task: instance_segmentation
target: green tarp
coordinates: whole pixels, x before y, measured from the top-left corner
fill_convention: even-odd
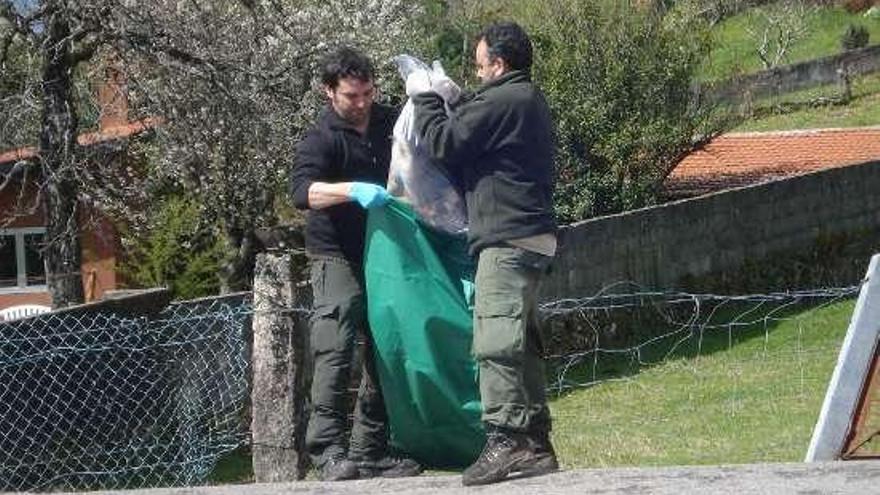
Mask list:
[[[370,210],[368,219],[365,268],[369,320],[375,342],[377,367],[388,413],[393,444],[429,467],[463,467],[476,460],[485,438],[480,418],[481,409],[477,385],[477,369],[470,352],[472,336],[473,262],[467,254],[465,239],[438,232],[420,224],[411,208],[403,202],[393,200],[385,207]]]

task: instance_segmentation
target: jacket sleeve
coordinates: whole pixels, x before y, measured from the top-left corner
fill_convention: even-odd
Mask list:
[[[329,155],[320,138],[319,132],[312,130],[307,133],[297,146],[292,168],[289,179],[289,192],[294,206],[298,209],[309,209],[308,193],[309,187],[315,182],[326,181],[329,173]]]
[[[413,96],[413,102],[416,108],[415,117],[415,130],[422,140],[429,154],[448,168],[458,168],[461,164],[476,157],[486,145],[488,120],[488,108],[485,100],[471,99],[457,106],[451,114],[447,115],[442,98],[435,93],[424,93]]]

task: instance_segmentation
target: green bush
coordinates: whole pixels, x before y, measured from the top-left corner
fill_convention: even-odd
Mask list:
[[[132,240],[121,272],[130,284],[141,287],[167,286],[175,299],[188,299],[216,294],[219,290],[218,269],[223,252],[222,245],[210,229],[205,227],[197,203],[173,195],[163,202],[148,225],[142,237]]]
[[[869,42],[869,32],[866,27],[850,23],[841,38],[841,45],[844,50],[851,50],[861,48],[867,46]]]
[[[566,222],[648,206],[656,201],[663,181],[683,154],[692,148],[695,136],[713,132],[709,108],[694,98],[693,86],[698,68],[709,47],[708,27],[699,17],[675,14],[659,15],[652,11],[635,8],[628,3],[576,0],[544,4],[546,10],[530,28],[536,44],[535,77],[547,96],[556,120],[558,141],[556,207],[561,220]]]
[[[499,19],[515,20],[529,32],[535,48],[534,79],[546,94],[556,120],[558,181],[555,202],[560,221],[569,222],[646,206],[656,202],[662,182],[682,155],[693,147],[695,138],[717,132],[717,126],[710,120],[711,108],[693,97],[697,71],[709,50],[709,25],[696,9],[684,8],[667,10],[672,1],[648,8],[638,3],[615,0],[513,0],[475,4],[466,9],[441,0],[426,0],[424,31],[426,58],[439,58],[459,82],[473,84],[473,39],[484,24]]]

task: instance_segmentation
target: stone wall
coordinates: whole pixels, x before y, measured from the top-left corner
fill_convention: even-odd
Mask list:
[[[701,89],[703,93],[713,100],[736,102],[746,98],[751,99],[782,94],[818,86],[839,83],[843,72],[852,77],[880,71],[880,43],[871,46],[796,64],[781,66],[732,79]]]
[[[766,259],[770,256],[810,248],[820,237],[857,232],[880,232],[880,161],[817,172],[778,181],[721,192],[621,214],[592,219],[563,228],[561,239],[562,243],[553,272],[545,285],[542,298],[546,300],[586,297],[617,281],[631,281],[652,289],[683,289],[682,280],[736,268],[749,261]]]

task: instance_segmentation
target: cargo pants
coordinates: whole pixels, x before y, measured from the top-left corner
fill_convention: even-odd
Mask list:
[[[306,434],[306,447],[313,464],[320,468],[329,458],[346,453],[346,446],[351,456],[371,456],[384,454],[387,446],[387,416],[375,366],[372,338],[366,316],[366,304],[362,270],[353,266],[341,258],[311,255],[309,259],[314,311],[310,323],[310,347],[313,366],[310,416]],[[354,360],[358,333],[363,337],[364,347],[363,372],[354,409],[354,416],[349,443],[347,432],[349,414],[351,371]]]
[[[538,290],[553,258],[516,247],[486,247],[479,254],[475,285],[473,353],[478,365],[480,397],[483,405],[482,420],[486,423],[515,431],[548,432],[551,426],[550,414],[546,403],[545,374],[537,304]]]

